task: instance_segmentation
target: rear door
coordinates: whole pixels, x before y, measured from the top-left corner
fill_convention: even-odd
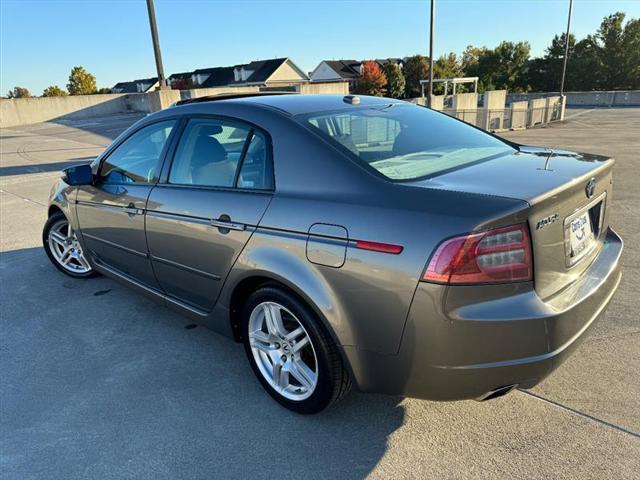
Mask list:
[[[152,191],[147,205],[146,218],[147,241],[156,278],[165,292],[172,297],[205,311],[213,308],[225,278],[262,217],[271,199],[273,188],[273,172],[270,143],[266,134],[244,123],[224,118],[196,117],[188,119],[177,143],[172,161],[167,167],[162,180]]]
[[[149,194],[160,173],[161,162],[172,132],[176,124],[176,120],[166,120],[143,127],[132,134],[116,147],[100,164],[96,180],[93,185],[79,187],[76,202],[77,215],[84,243],[97,261],[150,287],[158,288],[148,255],[144,224],[144,213]]]

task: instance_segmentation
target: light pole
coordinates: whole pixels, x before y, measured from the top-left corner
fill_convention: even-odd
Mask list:
[[[430,17],[430,33],[429,56],[429,89],[428,106],[430,109],[432,104],[433,84],[433,54],[434,32],[434,22],[435,4],[435,0],[431,0]]]
[[[569,9],[568,14],[567,27],[565,39],[565,52],[564,57],[562,74],[560,90],[560,96],[562,97],[564,93],[564,87],[568,56],[569,50],[569,43],[570,27],[572,8],[572,4],[573,0],[569,0]]]
[[[151,31],[153,45],[158,79],[160,90],[168,88],[164,74],[161,54],[157,27],[156,22],[155,10],[154,7],[153,0],[147,0],[147,6]]]

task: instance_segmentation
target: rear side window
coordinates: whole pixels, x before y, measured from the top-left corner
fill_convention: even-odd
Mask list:
[[[449,117],[418,106],[394,104],[380,107],[358,108],[309,115],[302,118],[322,135],[349,152],[361,162],[374,169],[391,180],[412,180],[430,176],[515,151],[509,145],[485,133]]]
[[[233,187],[235,183],[237,170],[247,141],[251,131],[249,127],[238,125],[215,119],[191,119],[185,128],[176,152],[169,176],[169,182],[175,184],[220,187]]]
[[[269,190],[273,188],[273,179],[272,164],[270,160],[268,146],[265,136],[261,132],[254,131],[249,142],[238,179],[237,187],[261,190]]]

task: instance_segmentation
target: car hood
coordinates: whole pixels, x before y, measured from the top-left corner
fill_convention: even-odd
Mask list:
[[[595,175],[602,169],[609,169],[614,160],[604,156],[538,147],[521,146],[519,151],[451,171],[432,178],[411,183],[411,185],[422,187],[513,198],[523,200],[533,204],[556,191],[565,189],[570,185],[580,181],[587,175]]]

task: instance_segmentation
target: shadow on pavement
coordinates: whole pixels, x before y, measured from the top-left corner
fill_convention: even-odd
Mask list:
[[[89,163],[96,157],[85,157],[83,158],[76,158],[64,161],[51,163],[29,164],[1,167],[0,168],[0,176],[11,176],[27,174],[42,173],[47,172],[60,171],[68,167],[85,163]]]
[[[200,326],[192,329],[192,322],[106,278],[78,280],[67,277],[52,267],[42,249],[38,247],[0,253],[0,303],[2,310],[0,325],[4,345],[0,352],[2,371],[0,414],[3,470],[8,477],[89,478],[268,478],[291,477],[316,478],[364,478],[386,453],[389,436],[404,424],[405,410],[398,398],[354,393],[322,415],[300,416],[281,408],[263,391],[248,364],[241,346]]]

